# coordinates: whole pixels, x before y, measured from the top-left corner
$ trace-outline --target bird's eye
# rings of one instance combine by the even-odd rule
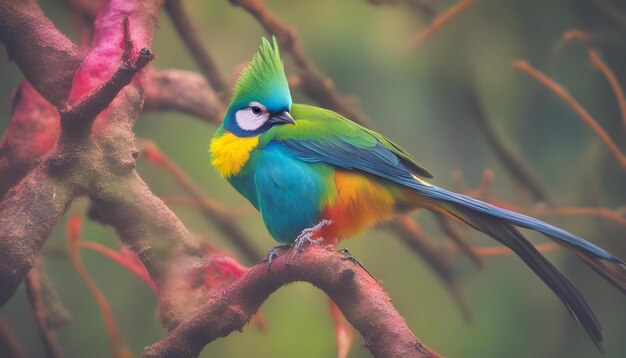
[[[254,106],[250,107],[253,114],[257,116],[259,116],[262,112],[261,108],[257,106]]]

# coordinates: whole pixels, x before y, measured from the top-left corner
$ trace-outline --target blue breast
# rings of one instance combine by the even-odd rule
[[[318,223],[321,213],[321,202],[326,192],[332,171],[324,164],[313,164],[303,162],[286,153],[281,144],[277,143],[271,143],[254,154],[256,158],[236,177],[230,179],[231,184],[255,206],[261,213],[265,224],[270,234],[279,242],[288,243],[293,242],[301,231]]]

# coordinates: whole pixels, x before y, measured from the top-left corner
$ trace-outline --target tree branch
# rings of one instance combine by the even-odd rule
[[[37,91],[28,81],[23,80],[17,90],[13,101],[11,122],[0,143],[0,198],[35,166],[38,160],[52,148],[56,142],[60,132],[59,115],[55,108],[43,97]]]
[[[281,48],[289,52],[294,62],[300,71],[301,88],[312,98],[318,102],[323,106],[337,111],[354,121],[365,126],[369,126],[369,121],[365,115],[359,110],[355,108],[353,101],[340,94],[336,89],[331,79],[325,77],[312,61],[304,54],[295,30],[286,25],[273,13],[267,8],[262,0],[229,0],[233,5],[242,7],[259,21],[266,31],[275,35],[281,46]]]
[[[464,91],[465,98],[472,115],[470,116],[475,122],[500,162],[508,172],[511,178],[527,190],[537,200],[550,203],[553,201],[539,182],[527,163],[508,143],[511,143],[497,133],[492,122],[488,118],[478,94],[474,79],[468,79]]]
[[[270,294],[286,284],[297,281],[306,281],[323,290],[337,305],[345,317],[363,336],[366,347],[377,357],[438,357],[439,355],[422,344],[413,334],[407,326],[404,320],[393,306],[389,297],[382,287],[364,270],[341,255],[328,248],[315,245],[310,247],[286,264],[291,254],[287,253],[272,262],[272,270],[268,272],[266,264],[260,264],[254,267],[240,279],[208,300],[202,307],[163,339],[147,348],[144,357],[196,357],[205,345],[236,330],[241,330]]]
[[[208,79],[212,87],[219,95],[225,103],[229,100],[231,94],[231,90],[227,81],[219,70],[215,62],[208,52],[194,27],[192,22],[185,10],[181,0],[166,0],[164,6],[172,21],[179,35],[192,55],[196,63],[202,72]]]
[[[14,333],[11,329],[6,320],[4,316],[0,315],[0,356],[4,357],[19,358],[27,358],[28,356],[25,349],[21,343],[17,338]]]
[[[221,123],[225,110],[225,106],[221,103],[219,98],[212,88],[209,86],[204,77],[196,73],[189,71],[170,69],[171,70],[160,71],[150,70],[148,73],[145,94],[145,109],[152,110],[177,110],[200,118],[214,124]]]
[[[38,265],[31,270],[27,276],[25,281],[27,294],[31,304],[32,309],[39,332],[42,341],[48,358],[60,358],[64,356],[63,352],[56,337],[56,333],[50,325],[50,321],[48,318],[48,313],[46,307],[40,275],[40,266]]]
[[[511,66],[529,75],[549,89],[565,103],[571,110],[575,112],[584,123],[589,126],[600,139],[615,158],[619,166],[626,171],[626,157],[617,145],[608,134],[579,102],[575,100],[567,90],[533,67],[528,62],[521,60],[515,60]]]
[[[223,232],[228,239],[236,246],[249,262],[255,263],[262,259],[262,256],[251,242],[251,241],[237,226],[232,217],[229,213],[217,209],[199,186],[191,180],[191,178],[168,157],[152,142],[143,142],[141,151],[150,162],[166,170],[193,199],[199,204],[202,214],[211,222],[216,225],[219,230]]]
[[[392,232],[408,247],[425,261],[441,281],[449,292],[465,319],[471,319],[471,311],[460,291],[448,261],[443,254],[443,250],[439,250],[432,245],[432,240],[428,239],[419,225],[408,216],[401,216],[396,220],[385,225],[385,227]]]
[[[24,0],[18,1],[0,0],[0,39],[4,44],[10,57],[15,61],[24,75],[43,96],[56,106],[62,106],[71,88],[74,74],[81,62],[82,57],[77,47],[61,33],[43,13],[34,0]]]

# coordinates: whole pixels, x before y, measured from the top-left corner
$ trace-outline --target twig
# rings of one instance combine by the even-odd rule
[[[477,256],[482,257],[504,256],[515,255],[509,248],[502,246],[495,246],[493,247],[478,247],[472,248]],[[561,249],[559,245],[549,242],[551,243],[543,243],[534,246],[539,252],[544,253],[554,251]]]
[[[245,206],[234,208],[230,208],[225,206],[221,203],[207,196],[206,199],[208,199],[210,204],[208,208],[210,210],[215,210],[224,213],[224,215],[233,216],[242,216],[257,213],[257,211],[251,206]],[[196,208],[201,208],[202,204],[197,201],[197,200],[190,196],[164,196],[160,198],[168,205],[175,205],[188,206]]]
[[[191,53],[195,61],[209,81],[211,85],[225,103],[229,100],[231,93],[230,86],[218,68],[215,62],[208,52],[192,22],[184,8],[181,0],[166,0],[164,6],[172,21],[179,35]]]
[[[214,124],[220,124],[225,112],[225,107],[221,102],[219,98],[206,81],[204,77],[194,72],[171,69],[173,70],[157,71],[151,70],[148,72],[145,95],[145,109],[152,110],[177,110],[200,118]]]
[[[111,308],[106,298],[99,288],[82,263],[80,256],[80,246],[79,248],[80,235],[81,217],[77,215],[71,218],[68,223],[66,234],[70,249],[70,258],[75,268],[95,298],[102,314],[105,324],[110,343],[111,355],[116,358],[121,358],[127,355],[127,349],[122,342],[123,338],[120,334],[114,320]]]
[[[418,11],[422,14],[428,19],[432,18],[436,15],[435,0],[367,0],[367,2],[371,4],[376,6],[385,5],[395,5],[402,4],[407,6]]]
[[[49,324],[48,316],[40,278],[39,273],[40,266],[38,264],[29,272],[25,280],[27,294],[31,304],[32,309],[39,332],[41,338],[48,358],[60,358],[64,356],[54,331]]]
[[[446,11],[435,18],[428,27],[417,34],[410,39],[407,47],[410,49],[414,48],[418,46],[427,39],[433,35],[439,30],[448,22],[458,15],[465,9],[474,3],[475,3],[475,0],[461,0]]]
[[[147,48],[142,48],[137,54],[135,59],[131,62],[132,43],[129,30],[128,20],[126,17],[123,22],[124,35],[123,44],[123,50],[121,58],[121,63],[111,77],[87,94],[83,96],[69,107],[60,110],[61,120],[61,125],[74,127],[80,124],[75,123],[81,120],[80,126],[89,128],[89,126],[85,126],[85,122],[91,124],[97,115],[105,109],[113,100],[121,90],[132,81],[136,73],[148,64],[154,58],[154,54]]]
[[[537,200],[548,202],[552,201],[546,190],[541,185],[525,160],[511,147],[510,142],[498,134],[492,123],[488,118],[478,94],[475,81],[470,78],[465,84],[464,93],[466,101],[472,114],[470,117],[475,121],[493,151],[499,159],[501,163],[508,172],[511,178],[531,193],[533,197]]]
[[[297,281],[307,281],[321,289],[335,302],[349,322],[360,332],[364,339],[365,345],[376,357],[438,357],[438,355],[416,339],[392,304],[390,298],[381,286],[361,268],[348,260],[342,260],[343,256],[325,247],[316,245],[309,247],[295,259],[286,264],[287,254],[273,261],[271,273],[265,264],[260,264],[252,268],[240,279],[227,288],[211,297],[197,312],[158,342],[147,348],[144,357],[196,357],[205,345],[236,330],[241,330],[270,294],[286,284]]]
[[[353,329],[342,314],[338,306],[329,298],[328,300],[329,308],[335,331],[335,335],[337,347],[337,358],[347,358],[354,340],[354,331]]]
[[[480,183],[477,187],[470,191],[465,194],[482,200],[486,200],[489,187],[493,180],[494,174],[493,170],[489,169],[484,169],[482,173],[482,178]]]
[[[589,126],[602,141],[613,155],[622,169],[626,170],[626,157],[604,129],[598,123],[585,109],[585,108],[570,95],[568,91],[523,60],[517,60],[512,63],[514,68],[526,73],[545,86],[555,94],[569,107],[577,114],[583,122]]]
[[[624,95],[624,91],[616,77],[609,67],[603,62],[599,54],[591,45],[591,36],[588,34],[579,30],[574,29],[566,32],[557,46],[560,47],[560,45],[571,41],[577,41],[581,42],[587,51],[588,56],[593,65],[599,70],[606,79],[611,87],[614,94],[621,113],[621,117],[624,129],[626,129],[626,99]]]
[[[419,225],[408,216],[402,216],[395,221],[388,224],[385,227],[392,231],[405,244],[414,252],[426,261],[430,267],[448,290],[465,319],[471,319],[471,311],[454,280],[454,276],[448,263],[442,251],[436,249],[425,235]]]
[[[475,252],[470,245],[468,241],[466,236],[458,228],[454,226],[452,220],[443,214],[434,212],[434,214],[437,221],[441,229],[452,241],[459,249],[461,252],[471,259],[474,264],[479,268],[483,268],[484,266],[479,256],[475,254]]]
[[[216,225],[226,236],[244,255],[249,262],[258,262],[262,257],[250,240],[237,226],[232,217],[225,212],[222,205],[208,198],[201,188],[180,168],[151,142],[143,142],[142,147],[142,152],[147,159],[153,164],[157,165],[169,173],[179,184],[199,205],[205,217]]]
[[[533,209],[525,209],[497,199],[492,199],[488,201],[494,205],[527,214],[531,216],[542,217],[595,217],[604,219],[615,223],[622,226],[626,227],[626,210],[622,209],[617,209],[613,210],[608,208],[598,207],[547,207],[544,205],[540,205]]]
[[[109,258],[117,263],[121,266],[130,271],[149,287],[150,287],[155,294],[157,293],[157,288],[156,284],[147,271],[137,256],[126,248],[126,251],[117,251],[99,243],[90,241],[79,241],[78,244],[79,248],[91,250],[99,253]],[[135,260],[128,256],[133,255]]]
[[[17,358],[27,358],[27,354],[25,348],[15,335],[8,324],[4,316],[0,315],[0,356],[4,357]]]
[[[290,28],[286,25],[273,13],[267,8],[262,0],[229,0],[233,5],[242,7],[259,21],[266,31],[276,36],[283,50],[287,50],[290,54],[295,64],[300,70],[301,88],[312,98],[324,106],[337,111],[354,121],[368,127],[369,121],[361,111],[356,109],[353,101],[340,94],[336,89],[331,79],[325,77],[315,65],[303,52],[299,39],[294,29]]]

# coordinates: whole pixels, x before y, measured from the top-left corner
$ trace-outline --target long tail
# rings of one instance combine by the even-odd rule
[[[626,295],[626,267],[622,261],[596,245],[590,243],[579,237],[539,220],[521,214],[497,207],[469,197],[451,192],[435,186],[425,186],[418,189],[419,194],[434,200],[437,204],[435,208],[455,217],[463,222],[488,235],[511,249],[555,292],[576,319],[580,322],[600,351],[603,351],[601,344],[602,334],[598,321],[582,295],[570,281],[547,260],[519,231],[516,226],[536,231],[541,233],[557,243],[569,249],[590,267]]]

